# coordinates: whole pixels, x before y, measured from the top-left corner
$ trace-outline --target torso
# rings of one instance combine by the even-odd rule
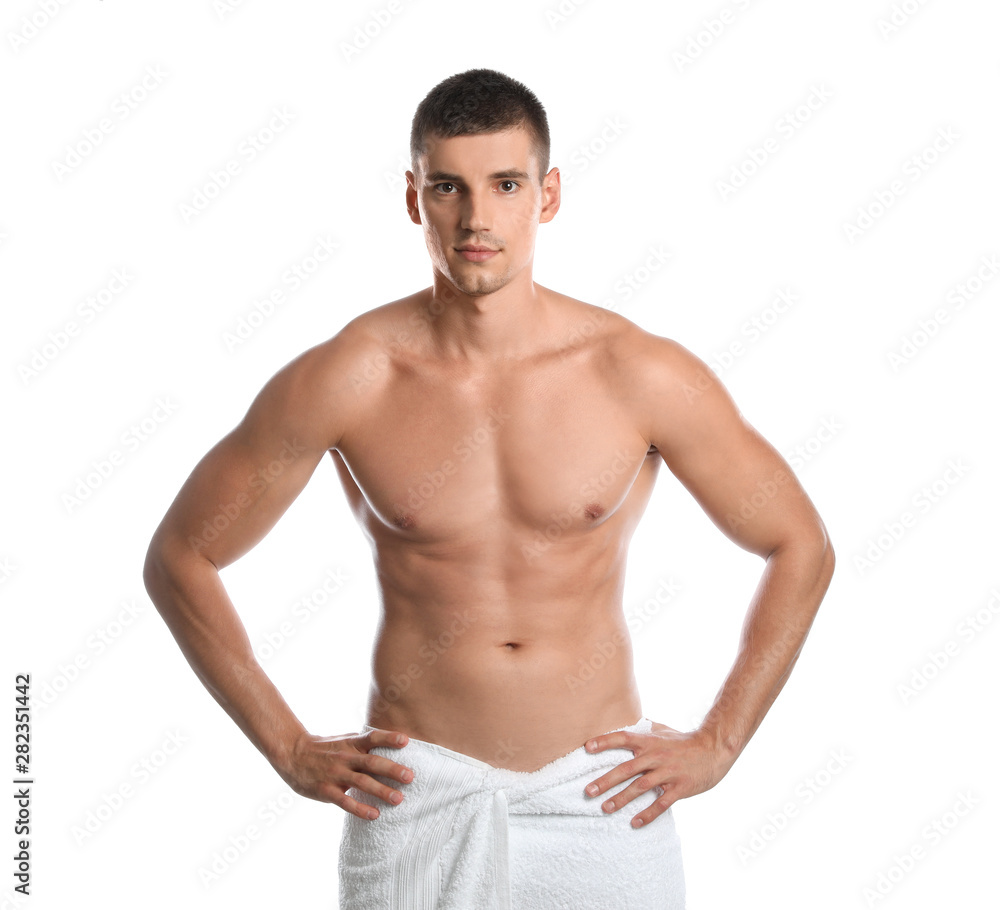
[[[632,324],[606,311],[557,295],[567,316],[567,327],[595,317],[600,321],[585,343],[567,345],[555,339],[550,350],[483,374],[429,357],[414,326],[412,297],[366,314],[366,328],[384,353],[357,391],[364,405],[332,455],[354,513],[372,545],[383,609],[375,644],[368,721],[514,770],[533,770],[582,745],[588,737],[638,721],[641,711],[622,599],[628,543],[651,495],[661,458],[631,418],[616,366]]]

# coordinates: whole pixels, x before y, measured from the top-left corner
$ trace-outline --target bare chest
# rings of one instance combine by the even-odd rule
[[[397,530],[428,541],[475,541],[499,527],[530,531],[554,526],[564,533],[596,526],[627,506],[644,468],[650,484],[656,467],[628,411],[599,376],[564,365],[508,372],[487,378],[462,379],[442,373],[406,371],[371,392],[361,418],[334,453],[345,489],[360,520],[372,531]]]

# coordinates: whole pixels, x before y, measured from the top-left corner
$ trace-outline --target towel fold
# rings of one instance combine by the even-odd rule
[[[340,849],[340,910],[582,910],[627,907],[631,910],[683,910],[685,889],[680,846],[671,809],[640,829],[631,828],[631,819],[663,793],[656,787],[610,815],[600,810],[605,799],[630,785],[631,779],[596,798],[586,796],[584,786],[633,756],[629,749],[613,749],[591,754],[581,747],[531,773],[500,768],[432,743],[411,739],[403,749],[376,748],[371,751],[414,769],[414,779],[402,789],[406,798],[396,807],[352,788],[349,795],[380,810],[380,818],[368,822],[346,814]],[[651,721],[643,717],[637,724],[619,729],[642,733],[651,731]],[[398,782],[379,777],[385,783],[398,788]]]

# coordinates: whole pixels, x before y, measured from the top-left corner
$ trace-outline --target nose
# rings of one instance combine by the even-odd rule
[[[487,231],[491,228],[490,219],[488,194],[482,191],[470,190],[466,193],[462,208],[462,228],[470,232],[477,233]]]

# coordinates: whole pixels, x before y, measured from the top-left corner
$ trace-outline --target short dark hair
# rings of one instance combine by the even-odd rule
[[[540,182],[549,169],[550,141],[546,112],[536,95],[522,83],[495,70],[478,68],[450,76],[434,87],[419,104],[412,122],[410,141],[411,166],[415,171],[418,158],[427,151],[427,137],[432,134],[447,138],[458,136],[497,132],[522,126],[532,135],[533,149],[540,165]]]

